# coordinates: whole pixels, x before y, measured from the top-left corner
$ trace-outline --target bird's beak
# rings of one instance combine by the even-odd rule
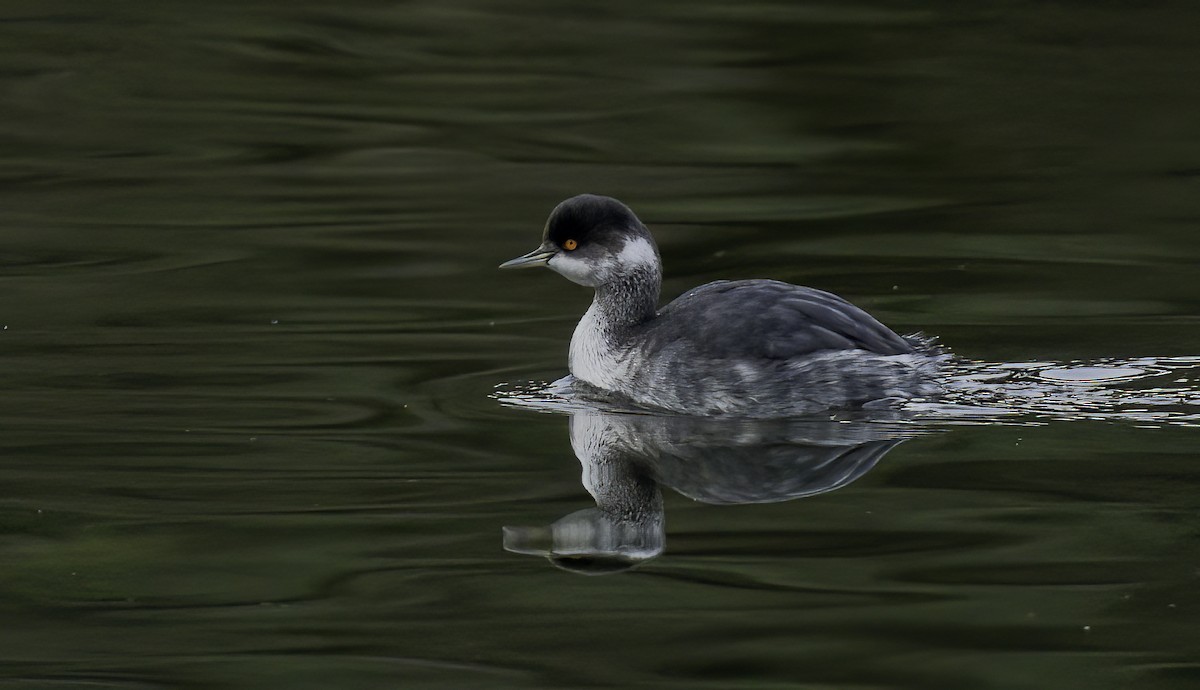
[[[528,268],[546,265],[550,259],[557,253],[557,249],[547,243],[532,251],[520,257],[502,263],[498,268],[505,269]]]

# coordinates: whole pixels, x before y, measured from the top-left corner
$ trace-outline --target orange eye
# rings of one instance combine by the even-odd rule
[[[576,240],[572,239],[567,239],[562,245],[565,250],[571,251],[577,248],[578,244]]]

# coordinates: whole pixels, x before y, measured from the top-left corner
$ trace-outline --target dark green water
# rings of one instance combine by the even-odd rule
[[[987,363],[1188,357],[1200,354],[1200,4],[1166,1],[1149,10],[1119,3],[800,3],[302,2],[5,2],[0,4],[0,327],[0,688],[481,688],[514,687],[1193,688],[1200,684],[1200,464],[1195,367],[1149,382],[1112,385],[1086,415],[1068,397],[1016,408],[1012,421],[953,424],[901,443],[849,486],[805,499],[750,505],[711,505],[664,490],[665,552],[631,572],[586,578],[502,549],[504,525],[545,525],[594,503],[581,484],[564,417],[500,404],[495,386],[560,377],[571,332],[590,295],[551,273],[502,274],[494,266],[535,246],[547,213],[560,199],[587,190],[629,202],[657,234],[667,268],[666,296],[716,278],[772,277],[843,293],[898,330],[936,333],[959,355]],[[1166,423],[1122,390],[1169,387],[1178,401]]]

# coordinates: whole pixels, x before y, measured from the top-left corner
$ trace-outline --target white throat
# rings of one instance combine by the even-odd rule
[[[569,369],[576,378],[596,387],[608,390],[619,390],[626,376],[628,365],[626,353],[611,343],[605,335],[608,325],[605,320],[603,311],[594,300],[579,322],[572,336],[569,353]]]

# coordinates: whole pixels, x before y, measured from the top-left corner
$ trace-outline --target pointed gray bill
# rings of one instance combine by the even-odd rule
[[[522,256],[503,263],[498,268],[505,269],[526,268],[546,265],[550,259],[557,253],[557,248],[542,246]]]

